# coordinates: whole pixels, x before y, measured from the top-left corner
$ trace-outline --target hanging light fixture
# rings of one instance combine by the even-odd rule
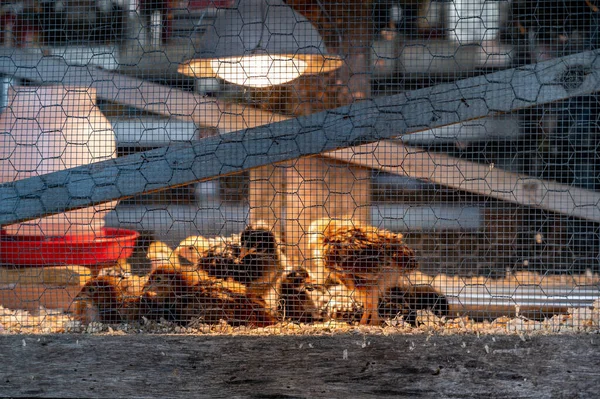
[[[178,67],[180,73],[197,78],[220,78],[233,84],[258,88],[279,85],[293,80],[302,75],[319,74],[338,69],[342,63],[340,56],[328,54],[322,39],[315,27],[303,16],[295,11],[281,0],[236,0],[234,7],[221,9],[213,25],[209,26],[204,34],[197,58],[188,61]]]

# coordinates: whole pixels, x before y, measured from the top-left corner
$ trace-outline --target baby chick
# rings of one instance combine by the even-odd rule
[[[230,278],[237,280],[244,280],[246,272],[240,271],[239,260],[241,251],[241,247],[239,241],[239,236],[235,237],[222,237],[208,238],[201,236],[191,236],[182,241],[174,251],[177,256],[180,256],[197,268],[206,271],[210,276],[223,279]]]
[[[405,321],[414,325],[416,322],[416,318],[419,310],[429,310],[437,316],[442,317],[447,316],[449,311],[449,305],[446,297],[431,286],[427,285],[418,285],[407,288],[401,287],[392,287],[383,294],[380,300],[379,307],[379,313],[382,317],[391,318],[403,316]]]
[[[183,240],[174,252],[200,269],[205,270],[210,276],[222,279],[232,279],[247,285],[255,295],[262,296],[281,274],[285,267],[286,259],[280,248],[280,242],[277,236],[265,223],[259,222],[246,227],[240,234],[236,234],[226,237],[207,238],[202,236],[193,236]]]
[[[418,267],[414,252],[403,243],[401,234],[394,233],[355,221],[347,219],[342,220],[323,218],[312,222],[308,231],[308,239],[312,257],[317,269],[325,273],[331,272],[333,278],[337,279],[347,287],[359,303],[363,305],[363,314],[359,323],[376,325],[380,323],[378,312],[378,305],[380,294],[389,288],[395,286],[402,275],[407,272]]]
[[[154,269],[149,275],[143,291],[146,296],[152,299],[154,305],[148,313],[146,317],[152,320],[158,321],[162,318],[180,324],[185,324],[189,322],[191,318],[200,313],[200,309],[198,304],[196,287],[201,278],[208,278],[208,276],[204,271],[196,270],[190,267],[185,268],[178,264],[174,264],[168,262],[158,263],[154,265]]]
[[[278,313],[282,319],[300,323],[311,323],[320,320],[320,317],[317,306],[311,294],[314,290],[313,284],[307,271],[301,268],[297,268],[285,272],[279,280],[274,290],[278,293],[277,308]]]
[[[273,324],[274,320],[266,311],[264,301],[249,294],[243,284],[232,280],[218,279],[208,275],[205,271],[192,268],[179,267],[163,264],[154,270],[149,277],[148,282],[144,290],[162,305],[158,316],[180,324],[187,324],[193,319],[198,318],[206,323],[213,324],[223,320],[233,325],[248,325],[263,326]]]
[[[288,267],[286,257],[281,249],[281,242],[278,236],[263,222],[258,222],[246,227],[240,235],[240,263],[242,267],[246,272],[247,280],[242,282],[248,285],[249,289],[253,294],[261,297],[265,296],[269,289],[275,286],[277,280]]]
[[[233,326],[238,326],[243,325],[255,327],[265,327],[273,324],[277,322],[276,317],[268,310],[264,300],[247,291],[246,287],[241,283],[230,280],[202,281],[199,285],[199,289],[202,293],[204,299],[211,299],[210,303],[218,305],[218,311],[223,312],[219,317],[228,323]],[[212,323],[218,322],[219,318],[208,319],[208,321],[205,316],[205,321]],[[219,302],[214,302],[215,298]]]
[[[179,264],[179,258],[175,252],[168,245],[163,242],[159,241],[154,241],[150,243],[147,251],[146,258],[150,261],[151,265],[151,271],[155,269],[158,265],[166,263],[173,264],[176,268]]]
[[[311,296],[319,310],[319,314],[326,320],[334,320],[352,323],[360,320],[363,313],[362,305],[355,300],[352,292],[344,285],[340,283],[336,284],[316,287]]]
[[[125,280],[114,276],[104,275],[92,279],[85,284],[77,296],[74,300],[75,308],[75,318],[87,324],[91,322],[116,323],[127,321],[139,320],[140,316],[143,312],[140,292],[135,292],[134,288],[128,284]]]

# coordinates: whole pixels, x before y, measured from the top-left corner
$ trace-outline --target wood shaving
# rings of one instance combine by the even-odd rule
[[[404,321],[401,317],[387,321],[381,326],[364,326],[343,322],[333,321],[311,324],[301,324],[285,322],[262,328],[253,328],[245,326],[233,327],[224,322],[213,325],[204,324],[200,322],[192,323],[188,326],[181,326],[165,321],[158,322],[126,323],[111,325],[99,323],[92,323],[85,325],[73,319],[70,314],[41,308],[35,314],[21,310],[13,310],[0,307],[0,334],[34,334],[67,333],[106,335],[145,334],[212,335],[270,336],[279,335],[326,335],[347,334],[370,335],[417,334],[441,334],[516,335],[520,336],[558,334],[587,333],[600,333],[600,308],[597,300],[594,306],[587,308],[574,308],[570,314],[556,315],[541,321],[529,320],[522,317],[500,317],[494,320],[477,321],[466,316],[453,318],[439,317],[427,310],[419,311],[414,326]]]

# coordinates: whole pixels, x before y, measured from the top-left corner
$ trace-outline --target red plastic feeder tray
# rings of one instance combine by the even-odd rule
[[[47,237],[10,235],[3,231],[0,234],[0,261],[16,265],[36,266],[45,265],[92,265],[113,262],[119,259],[126,259],[132,255],[139,234],[137,231],[114,228],[102,228],[102,234],[69,235],[58,237]]]

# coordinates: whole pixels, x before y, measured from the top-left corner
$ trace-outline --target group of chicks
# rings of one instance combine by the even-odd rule
[[[240,233],[225,237],[192,236],[182,241],[174,250],[160,242],[152,242],[147,255],[153,265],[148,275],[138,276],[106,268],[84,285],[74,302],[75,317],[85,323],[93,322],[114,323],[141,321],[145,319],[157,321],[166,320],[183,326],[195,322],[214,324],[224,321],[233,326],[265,327],[285,320],[300,323],[308,323],[331,320],[356,321],[361,324],[378,325],[382,314],[393,316],[406,305],[410,290],[401,289],[400,302],[384,302],[383,294],[400,286],[399,282],[406,273],[419,267],[414,252],[404,244],[402,235],[354,221],[325,218],[313,221],[307,232],[310,251],[308,268],[294,265],[285,254],[284,245],[277,235],[264,223],[249,225]],[[433,293],[437,304],[442,298]],[[315,278],[317,273],[327,278]]]

